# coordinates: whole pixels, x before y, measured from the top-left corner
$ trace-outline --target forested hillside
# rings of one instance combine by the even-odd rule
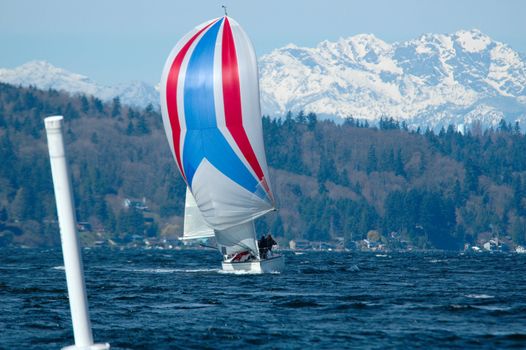
[[[519,127],[502,122],[497,130],[472,129],[464,136],[451,127],[436,134],[429,131],[411,131],[392,120],[383,120],[375,128],[351,118],[341,125],[318,120],[314,114],[290,114],[282,120],[263,117],[268,162],[271,168],[271,181],[280,211],[256,222],[260,232],[270,231],[281,237],[326,241],[343,236],[347,242],[364,238],[369,231],[376,231],[382,237],[403,240],[422,248],[459,249],[465,242],[474,243],[481,235],[507,237],[521,245],[526,239],[526,203],[523,198],[526,188],[526,137],[519,132]],[[95,98],[0,84],[0,245],[54,245],[59,243],[53,194],[43,121],[47,115],[61,114],[65,115],[67,149],[72,172],[79,222],[85,223],[83,237],[111,238],[126,243],[134,237],[178,235],[181,231],[185,186],[178,173],[166,142],[160,114],[152,108],[138,110],[122,105],[117,98],[111,103],[103,103]],[[142,204],[125,207],[125,199]]]

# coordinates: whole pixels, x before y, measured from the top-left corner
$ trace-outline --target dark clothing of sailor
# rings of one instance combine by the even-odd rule
[[[258,241],[258,247],[260,252],[261,258],[265,259],[267,254],[266,242],[266,238],[263,234],[260,239]]]
[[[278,243],[271,237],[270,233],[267,237],[263,236],[258,241],[258,247],[262,258],[265,259],[267,258],[268,252],[272,250],[273,245],[274,245]]]
[[[267,237],[267,246],[269,250],[272,250],[272,247],[278,243],[273,239],[273,238],[270,233]]]

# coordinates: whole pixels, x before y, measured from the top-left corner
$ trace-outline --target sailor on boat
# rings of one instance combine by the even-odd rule
[[[269,256],[274,245],[278,244],[277,243],[273,238],[270,232],[267,236],[263,235],[262,236],[258,242],[258,246],[260,253],[262,259],[267,259]]]

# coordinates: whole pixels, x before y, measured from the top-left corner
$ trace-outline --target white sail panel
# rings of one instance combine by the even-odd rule
[[[236,183],[226,176],[205,159],[199,166],[194,179],[193,194],[202,201],[199,209],[206,222],[212,227],[217,230],[224,230],[230,227],[249,221],[251,221],[275,209],[267,201],[263,200],[256,194],[245,191]],[[264,189],[260,186],[259,191],[264,192]],[[231,193],[236,193],[236,196],[232,196]]]
[[[225,256],[230,256],[239,252],[248,252],[257,257],[259,256],[255,231],[254,222],[250,221],[243,224],[228,228],[228,229],[220,231],[216,230],[215,233],[217,245],[221,253]]]
[[[183,240],[199,239],[208,238],[214,237],[214,230],[209,227],[204,220],[199,209],[195,200],[189,188],[187,186],[185,205],[184,225]]]

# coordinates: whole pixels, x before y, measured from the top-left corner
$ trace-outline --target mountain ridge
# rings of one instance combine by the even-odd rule
[[[523,125],[526,121],[526,57],[505,44],[494,40],[476,28],[448,34],[427,33],[411,40],[388,43],[371,34],[360,34],[331,41],[326,40],[311,48],[289,44],[259,58],[262,113],[278,117],[290,111],[296,113],[302,110],[338,120],[350,117],[374,122],[383,117],[404,121],[411,127],[431,127],[437,129],[450,124],[468,127],[478,122],[487,127],[496,127],[502,118],[511,123],[518,121]],[[13,69],[0,69],[0,81],[23,86],[33,85],[43,89],[49,88],[93,95],[106,101],[118,96],[123,103],[136,106],[159,105],[159,87],[140,82],[111,86],[99,85],[85,76],[67,71],[42,61],[33,61]]]
[[[509,121],[524,120],[526,113],[526,66],[520,54],[505,44],[495,41],[478,30],[461,30],[451,34],[424,34],[415,39],[389,44],[371,34],[362,34],[340,39],[335,42],[323,41],[314,48],[307,48],[290,45],[278,49],[260,58],[262,100],[265,114],[282,114],[288,110],[296,111],[302,109],[323,115],[330,114],[344,118],[350,116],[361,119],[376,120],[382,117],[392,117],[416,127],[426,124],[437,127],[453,124],[469,124],[479,120],[489,126],[495,126],[503,118]]]
[[[57,67],[48,62],[40,60],[31,61],[12,69],[5,69],[0,68],[0,81],[14,85],[20,85],[26,87],[31,85],[43,90],[50,89],[60,90],[72,93],[78,93],[95,96],[105,101],[108,101],[116,97],[120,98],[122,103],[133,106],[145,107],[149,104],[157,105],[159,100],[158,92],[154,87],[144,82],[137,81],[111,86],[99,84],[90,79],[89,77]]]

